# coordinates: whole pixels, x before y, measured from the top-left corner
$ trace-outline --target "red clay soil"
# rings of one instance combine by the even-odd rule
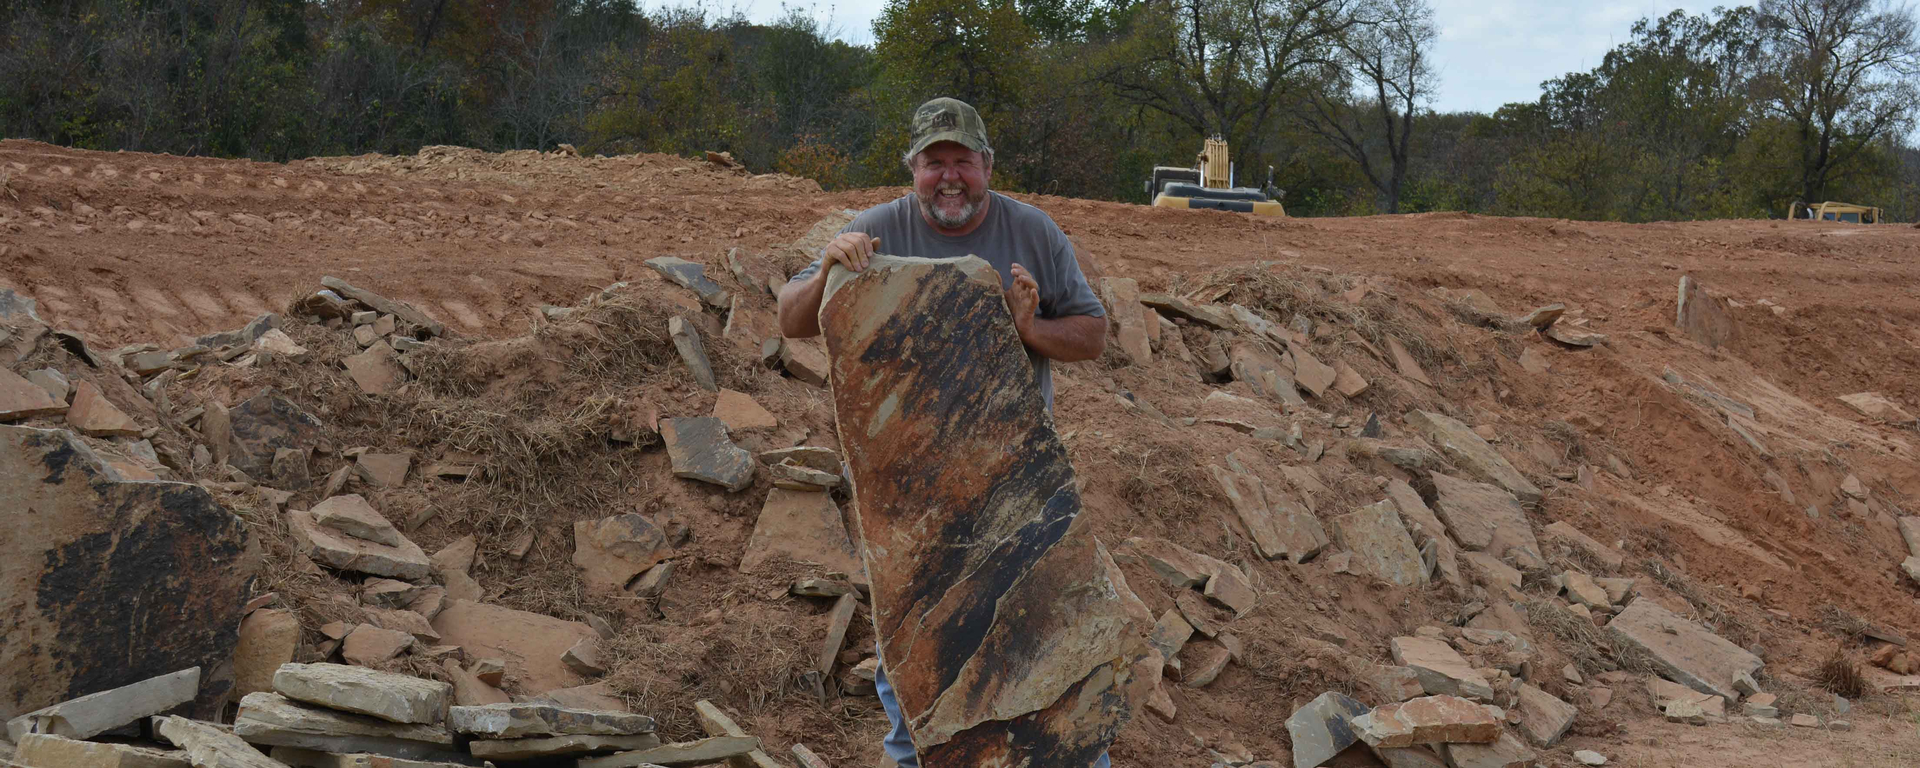
[[[1315,354],[1351,365],[1373,385],[1351,400],[1328,391],[1305,435],[1330,449],[1315,463],[1291,449],[1219,426],[1183,424],[1214,386],[1163,349],[1142,366],[1117,357],[1058,367],[1058,425],[1070,448],[1096,534],[1111,545],[1129,536],[1158,536],[1251,568],[1262,605],[1233,626],[1248,653],[1202,690],[1168,683],[1179,712],[1172,723],[1142,713],[1114,748],[1116,766],[1207,766],[1239,744],[1257,758],[1290,764],[1285,716],[1329,687],[1368,694],[1340,657],[1387,662],[1386,641],[1426,624],[1448,625],[1485,591],[1395,588],[1327,567],[1260,561],[1205,467],[1239,449],[1264,457],[1268,486],[1302,491],[1280,468],[1311,465],[1327,487],[1312,501],[1323,518],[1379,500],[1399,468],[1343,451],[1346,434],[1377,412],[1391,438],[1409,434],[1400,417],[1413,408],[1441,411],[1497,434],[1496,447],[1547,494],[1529,514],[1536,529],[1564,520],[1606,544],[1622,543],[1640,590],[1764,657],[1770,682],[1802,711],[1832,714],[1833,701],[1808,679],[1841,640],[1829,628],[1842,612],[1920,638],[1915,586],[1896,567],[1907,552],[1892,520],[1920,512],[1915,428],[1869,422],[1836,398],[1871,390],[1920,413],[1920,228],[1744,220],[1636,225],[1440,214],[1334,219],[1271,219],[1039,196],[1018,196],[1053,215],[1098,275],[1138,278],[1143,291],[1211,291],[1288,323],[1296,310],[1313,322]],[[104,348],[149,341],[167,348],[287,306],[330,274],[416,305],[492,353],[481,385],[504,400],[591,398],[584,385],[521,347],[543,304],[571,306],[612,283],[629,281],[662,311],[701,309],[642,263],[665,254],[700,262],[735,290],[722,255],[734,246],[797,267],[786,246],[827,213],[892,200],[902,188],[823,193],[812,182],[661,155],[602,158],[430,148],[413,157],[324,158],[281,164],[70,150],[28,141],[0,141],[0,284],[37,299],[43,318]],[[529,522],[543,542],[525,562],[504,556],[516,528],[479,510],[449,510],[415,534],[429,551],[467,532],[482,536],[480,580],[499,603],[558,612],[568,601],[570,521],[631,510],[672,519],[693,532],[681,575],[656,612],[628,611],[616,683],[639,705],[680,706],[698,694],[724,703],[779,756],[801,741],[840,766],[876,766],[883,719],[872,699],[845,698],[823,708],[790,681],[751,677],[809,663],[828,605],[785,596],[783,579],[735,571],[767,484],[731,496],[670,477],[657,449],[611,463],[594,508]],[[1913,704],[1888,693],[1854,703],[1853,732],[1665,724],[1637,684],[1621,684],[1605,711],[1585,706],[1570,741],[1542,752],[1542,765],[1572,765],[1572,749],[1596,749],[1623,765],[1899,765],[1920,760]],[[835,443],[823,391],[750,365],[753,340],[719,351],[732,383],[777,414],[783,427],[742,441],[756,448]],[[1684,337],[1674,326],[1677,281],[1687,274],[1732,303],[1740,338],[1717,350]],[[1473,323],[1475,301],[1508,316],[1564,301],[1563,324],[1609,337],[1589,350]],[[672,415],[705,415],[713,399],[671,376],[610,393]],[[1581,699],[1557,670],[1582,652],[1521,621],[1543,650],[1533,675],[1551,693]],[[1436,387],[1407,379],[1347,331],[1377,342],[1384,331],[1413,347]],[[1144,569],[1128,567],[1129,583],[1158,615],[1174,593]],[[195,390],[229,402],[270,381],[252,375]],[[673,736],[693,735],[687,712],[651,711]],[[1851,508],[1837,488],[1852,473],[1871,493]],[[1741,438],[1716,396],[1750,407]],[[736,289],[763,324],[771,299]],[[1171,417],[1163,423],[1126,404],[1128,394]],[[417,488],[381,501],[432,505]],[[307,327],[295,338],[325,346],[324,329]],[[1519,364],[1523,351],[1549,366],[1537,374]],[[1527,590],[1546,606],[1553,588],[1529,582]],[[323,403],[323,383],[294,389]],[[727,319],[707,309],[711,334]]]

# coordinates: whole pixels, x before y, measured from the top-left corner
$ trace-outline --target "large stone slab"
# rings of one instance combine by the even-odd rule
[[[578,709],[535,703],[507,703],[483,706],[456,706],[449,711],[449,722],[454,731],[476,737],[494,739],[514,739],[539,736],[586,735],[629,736],[655,732],[655,721],[650,717],[621,712]]]
[[[207,717],[232,687],[231,660],[244,607],[259,565],[259,555],[244,523],[199,486],[172,482],[125,482],[72,432],[0,425],[0,575],[0,720],[67,701],[193,667],[203,670],[192,713]]]
[[[1406,423],[1451,460],[1479,478],[1505,489],[1525,503],[1538,503],[1542,497],[1542,491],[1529,481],[1488,443],[1464,423],[1441,414],[1417,410],[1407,413]]]
[[[1436,472],[1431,477],[1437,492],[1434,510],[1455,540],[1466,550],[1483,551],[1497,558],[1509,558],[1524,571],[1545,567],[1538,543],[1524,510],[1512,494],[1497,486],[1465,480]]]
[[[195,768],[286,768],[282,764],[267,757],[240,737],[208,724],[176,716],[162,716],[154,719],[154,732],[167,741],[181,749]]]
[[[1629,645],[1636,646],[1650,654],[1662,675],[1702,693],[1721,696],[1730,701],[1738,700],[1741,692],[1736,686],[1737,681],[1750,677],[1764,665],[1761,659],[1700,625],[1676,615],[1649,599],[1641,598],[1635,600],[1606,626],[1610,634]]]
[[[345,753],[369,753],[416,760],[458,760],[462,755],[453,749],[453,734],[443,726],[395,723],[375,718],[300,703],[275,693],[261,692],[243,697],[233,726],[235,735],[255,745],[285,746]]]
[[[673,474],[677,477],[702,481],[724,487],[731,491],[743,490],[753,483],[755,462],[751,454],[731,443],[724,421],[713,417],[685,417],[661,419],[660,430],[670,457]]]
[[[1423,637],[1403,637],[1393,638],[1390,642],[1392,657],[1396,664],[1413,669],[1423,689],[1430,694],[1470,698],[1483,701],[1491,701],[1494,693],[1490,684],[1462,656],[1443,640]]]
[[[1435,695],[1384,705],[1353,719],[1352,726],[1363,741],[1376,748],[1410,747],[1429,743],[1490,743],[1499,739],[1503,731],[1498,709],[1453,696]]]
[[[27,768],[193,768],[184,753],[125,744],[91,742],[49,734],[28,734],[17,743],[17,749],[11,756],[11,761]]]
[[[1213,330],[1232,330],[1238,326],[1230,311],[1214,305],[1196,303],[1181,297],[1162,293],[1148,293],[1140,296],[1140,302],[1167,317],[1184,319]]]
[[[1011,764],[1088,767],[1104,752],[1152,683],[1135,666],[1152,653],[1143,639],[1151,617],[1130,595],[1111,559],[1078,521],[1081,504],[1071,468],[1006,305],[999,275],[982,259],[931,260],[878,256],[859,274],[835,268],[819,316],[831,357],[836,424],[853,473],[857,521],[872,582],[871,601],[880,650],[924,766]]]
[[[1738,338],[1738,328],[1726,299],[1709,294],[1699,281],[1688,275],[1680,277],[1676,313],[1676,326],[1688,337],[1710,348],[1717,348],[1728,345]]]
[[[794,490],[776,487],[770,489],[740,564],[740,571],[749,573],[761,571],[770,563],[790,561],[818,566],[827,572],[862,574],[864,567],[848,532],[840,510],[828,493]]]
[[[1400,586],[1421,586],[1428,583],[1428,572],[1412,539],[1401,522],[1397,509],[1390,499],[1330,519],[1337,541],[1350,552],[1366,571],[1379,578]]]
[[[1915,422],[1915,417],[1899,405],[1878,392],[1862,392],[1841,396],[1837,398],[1867,418],[1902,424],[1909,424]]]
[[[1151,348],[1144,307],[1140,304],[1138,283],[1133,278],[1101,278],[1102,297],[1106,302],[1117,341],[1130,362],[1136,365],[1143,365],[1151,361]]]
[[[444,644],[462,646],[470,658],[500,658],[507,661],[507,679],[518,683],[521,690],[550,693],[557,689],[582,685],[586,681],[562,662],[563,655],[578,642],[598,635],[588,624],[471,601],[455,600],[434,619],[433,628],[440,633]]]
[[[434,724],[442,721],[449,705],[451,690],[450,684],[405,675],[378,671],[361,667],[326,663],[312,664],[291,663],[282,666],[274,675],[272,681],[274,691],[291,699],[343,711],[368,715],[395,723],[412,724]]]
[[[230,438],[227,446],[229,463],[251,476],[264,479],[270,476],[271,463],[277,451],[283,448],[301,450],[317,447],[323,439],[321,424],[316,418],[276,392],[268,389],[228,411],[227,419]],[[214,448],[216,455],[221,447],[216,441]]]
[[[574,523],[575,549],[572,562],[581,572],[582,583],[592,592],[609,595],[620,595],[633,578],[672,554],[665,532],[644,516],[630,513],[593,520],[581,520]]]
[[[87,739],[153,715],[164,713],[193,700],[199,688],[201,669],[196,667],[85,696],[13,718],[7,723],[8,739],[18,743],[29,733],[51,734],[73,739]]]
[[[1328,691],[1295,711],[1286,722],[1291,744],[1294,768],[1318,768],[1360,741],[1359,735],[1354,731],[1351,720],[1370,711],[1366,705],[1341,693]]]

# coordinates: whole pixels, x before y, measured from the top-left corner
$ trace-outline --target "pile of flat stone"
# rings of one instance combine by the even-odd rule
[[[272,690],[250,693],[241,700],[234,724],[226,726],[165,714],[191,701],[200,678],[197,668],[63,703],[9,721],[9,738],[17,745],[9,760],[21,768],[347,768],[351,767],[442,768],[573,758],[583,768],[707,765],[745,757],[758,750],[758,739],[736,734],[664,745],[656,735],[653,718],[624,712],[571,708],[543,702],[510,702],[479,706],[453,706],[451,685],[415,677],[338,664],[286,664],[273,674]],[[715,708],[711,716],[732,723]]]

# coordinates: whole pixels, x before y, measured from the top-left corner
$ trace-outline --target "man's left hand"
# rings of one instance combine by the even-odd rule
[[[1030,337],[1039,302],[1037,282],[1024,267],[1016,263],[1011,266],[1013,281],[1006,289],[1005,296],[1017,331],[1024,343]]]

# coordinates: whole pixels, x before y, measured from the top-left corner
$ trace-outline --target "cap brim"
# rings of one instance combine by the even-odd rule
[[[914,144],[909,153],[910,157],[917,155],[928,147],[936,143],[947,141],[958,143],[973,151],[979,152],[986,148],[986,144],[967,132],[949,130],[938,132],[925,137]]]

